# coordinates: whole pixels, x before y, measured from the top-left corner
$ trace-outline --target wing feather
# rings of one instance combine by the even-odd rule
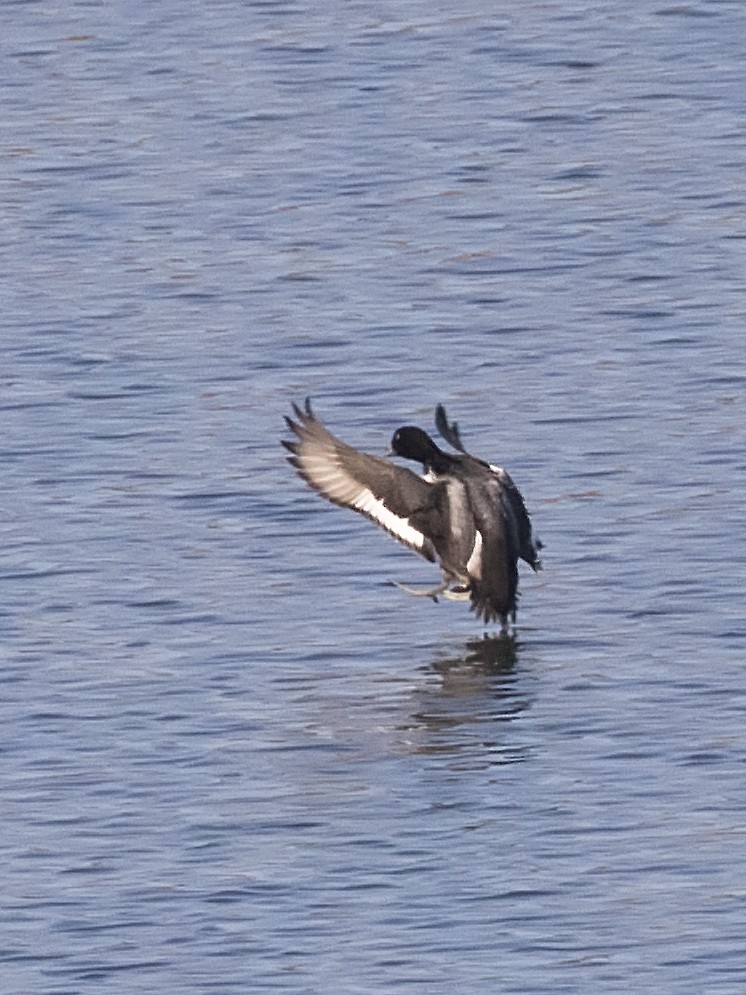
[[[365,516],[402,543],[432,561],[437,559],[433,545],[421,529],[412,524],[412,517],[432,504],[432,486],[408,469],[397,466],[382,458],[361,452],[347,445],[326,429],[313,413],[308,400],[304,409],[292,405],[297,421],[286,418],[287,425],[297,438],[282,443],[291,453],[289,461],[312,488],[332,503],[348,508]]]

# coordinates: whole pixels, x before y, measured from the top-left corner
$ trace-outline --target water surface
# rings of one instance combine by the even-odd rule
[[[745,966],[744,495],[744,12],[741,3],[712,0],[627,11],[603,0],[512,6],[216,2],[199,7],[72,3],[58,9],[32,1],[5,4],[1,103],[3,236],[0,252],[2,463],[0,650],[3,828],[0,832],[3,992],[119,992],[590,993],[623,991],[734,995],[746,989]],[[408,599],[389,582],[430,583],[433,569],[356,517],[326,506],[291,473],[278,442],[290,403],[309,395],[330,428],[351,443],[382,454],[397,424],[431,425],[435,402],[444,402],[472,450],[507,467],[521,487],[545,545],[545,572],[525,575],[515,643],[486,634],[463,605]]]

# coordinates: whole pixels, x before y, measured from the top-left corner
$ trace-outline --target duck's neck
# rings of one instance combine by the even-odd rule
[[[442,475],[447,473],[452,470],[454,462],[454,458],[441,450],[435,445],[432,452],[428,453],[426,461],[423,463],[424,469],[437,475]]]

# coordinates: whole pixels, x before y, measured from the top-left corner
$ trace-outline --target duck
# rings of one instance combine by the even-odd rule
[[[509,632],[509,622],[515,625],[518,593],[518,558],[525,560],[535,571],[541,568],[539,552],[543,545],[535,536],[521,493],[505,470],[469,454],[462,444],[458,424],[449,422],[443,405],[436,405],[435,428],[456,453],[444,452],[424,429],[407,424],[394,431],[388,453],[421,464],[423,476],[384,457],[362,452],[333,435],[315,415],[308,397],[302,407],[293,403],[293,416],[284,419],[294,438],[280,440],[291,455],[287,459],[303,480],[329,502],[362,514],[408,548],[441,568],[441,583],[425,589],[396,585],[411,595],[470,602],[471,610],[488,625],[499,622],[501,632]]]

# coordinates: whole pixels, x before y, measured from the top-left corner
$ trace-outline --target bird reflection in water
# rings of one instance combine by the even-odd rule
[[[469,640],[466,644],[466,652],[456,657],[434,663],[432,668],[446,677],[451,670],[461,670],[468,669],[480,671],[489,674],[506,674],[513,670],[517,657],[517,644],[515,638],[503,634],[495,635],[484,634],[483,638]]]
[[[423,686],[416,695],[407,734],[409,749],[418,754],[451,755],[462,763],[484,765],[512,763],[526,759],[528,748],[516,734],[515,721],[531,705],[525,679],[515,668],[521,646],[510,636],[486,636],[481,639],[469,640],[461,654],[436,660],[430,667],[441,679]]]

